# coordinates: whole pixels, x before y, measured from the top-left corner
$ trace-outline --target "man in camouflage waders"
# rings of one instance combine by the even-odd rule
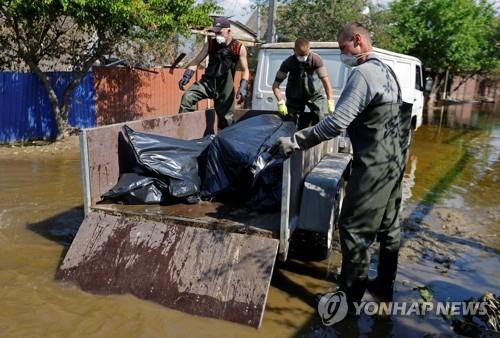
[[[247,59],[247,52],[245,46],[239,41],[232,38],[231,33],[229,20],[224,17],[216,17],[214,20],[214,26],[209,30],[215,33],[215,38],[211,38],[203,47],[201,51],[188,65],[184,73],[183,77],[179,82],[179,88],[184,91],[184,86],[188,83],[200,63],[209,55],[209,63],[201,80],[193,84],[183,95],[178,113],[190,112],[195,110],[195,106],[197,102],[203,99],[210,98],[214,100],[215,108],[218,118],[218,127],[222,129],[231,124],[233,119],[235,99],[234,86],[234,78],[238,61],[239,61],[243,70],[243,74],[236,97],[239,103],[244,101],[248,93],[248,83],[249,73]]]
[[[349,23],[339,33],[338,40],[342,62],[353,68],[338,102],[334,113],[314,126],[297,132],[292,137],[280,138],[274,148],[284,156],[289,156],[295,149],[307,149],[321,142],[338,136],[346,128],[353,147],[352,170],[346,190],[339,221],[339,231],[342,255],[342,263],[339,290],[345,292],[351,315],[354,309],[353,302],[360,302],[364,294],[366,288],[381,301],[391,301],[393,293],[393,287],[397,270],[398,253],[400,245],[400,228],[398,220],[402,192],[401,187],[407,151],[410,121],[407,117],[411,112],[411,106],[402,102],[398,81],[393,71],[374,55],[368,30],[359,23]],[[368,281],[369,256],[368,249],[376,239],[380,242],[377,279]]]
[[[278,112],[287,119],[295,122],[299,130],[316,124],[335,109],[333,91],[330,84],[327,71],[322,59],[319,55],[310,51],[310,46],[309,41],[303,38],[300,38],[295,41],[294,48],[294,54],[283,61],[276,75],[272,88],[275,96],[278,102]],[[281,94],[280,85],[288,76],[286,88],[286,103]],[[304,112],[306,106],[309,108],[310,112]]]

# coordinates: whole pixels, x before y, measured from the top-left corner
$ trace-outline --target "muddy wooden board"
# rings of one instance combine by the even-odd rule
[[[153,301],[168,307],[196,315],[211,317],[235,322],[259,328],[262,319],[278,246],[278,240],[270,238],[179,225],[172,221],[157,222],[138,218],[122,217],[108,214],[102,211],[92,211],[83,222],[69,250],[56,274],[57,279],[75,282],[84,290],[100,294],[117,294],[130,293],[140,298]]]
[[[280,217],[280,212],[259,212],[236,205],[231,205],[216,201],[201,201],[194,204],[156,205],[133,205],[111,204],[99,204],[92,208],[94,210],[103,210],[114,214],[141,217],[161,222],[167,220],[174,220],[180,225],[200,227],[208,229],[216,229],[233,232],[259,235],[266,237],[279,237]]]

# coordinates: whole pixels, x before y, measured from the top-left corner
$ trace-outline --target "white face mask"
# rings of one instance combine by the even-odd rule
[[[346,54],[342,54],[340,55],[341,59],[341,62],[350,67],[354,67],[358,65],[358,59],[361,57],[373,53],[371,52],[365,52],[367,53],[355,54],[357,55]]]
[[[226,42],[226,38],[224,36],[220,35],[216,35],[215,38],[217,43],[220,44],[225,44]]]
[[[296,55],[297,60],[300,62],[306,62],[308,57],[308,55],[304,56],[300,56]]]

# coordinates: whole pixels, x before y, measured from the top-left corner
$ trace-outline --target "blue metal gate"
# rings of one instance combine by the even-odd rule
[[[57,128],[46,90],[34,73],[0,72],[0,143],[11,143],[17,141],[22,141],[40,139],[50,139],[57,136]],[[94,87],[92,73],[88,72],[83,78],[81,82],[72,94],[68,119],[71,126],[82,128],[94,127],[96,123],[96,115],[94,97]],[[47,74],[59,99],[61,99],[64,90],[68,85],[73,76],[73,72],[51,72]]]

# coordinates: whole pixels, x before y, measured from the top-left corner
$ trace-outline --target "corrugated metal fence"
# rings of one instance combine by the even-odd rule
[[[155,73],[135,69],[123,68],[94,67],[94,75],[97,121],[97,125],[104,125],[145,118],[151,118],[161,116],[177,114],[183,92],[178,88],[178,83],[184,73],[184,69],[175,69],[170,68],[154,69]],[[198,109],[206,109],[210,104],[206,99],[198,103]],[[203,71],[198,70],[188,86],[201,78]]]
[[[30,73],[1,72],[0,77],[0,143],[9,143],[17,141],[54,138],[57,134],[57,127],[47,94],[42,84],[34,74]],[[84,76],[80,85],[73,93],[70,106],[69,121],[70,125],[81,128],[96,126],[96,120],[94,97],[93,75],[89,73]],[[61,98],[64,90],[73,76],[72,72],[50,72],[49,77],[58,97]]]
[[[184,92],[179,89],[178,84],[184,73],[184,69],[176,68],[168,68],[154,69],[155,73],[137,69],[122,68],[94,67],[94,87],[96,107],[96,119],[97,125],[104,125],[147,118],[177,114],[182,96]],[[213,106],[212,100],[200,100],[196,106],[199,111]],[[202,77],[204,70],[199,69],[185,87],[187,88]],[[234,83],[237,89],[241,79],[242,71],[236,71]],[[251,86],[253,78],[252,73],[249,81]]]
[[[69,121],[70,125],[80,128],[85,128],[145,118],[177,114],[183,92],[178,87],[178,82],[183,75],[184,69],[155,69],[156,73],[120,67],[94,67],[92,73],[88,73],[73,93],[70,106]],[[40,82],[33,73],[22,73],[0,72],[0,143],[11,143],[17,141],[54,138],[57,133],[56,123],[50,105],[47,93]],[[73,76],[71,72],[53,72],[48,75],[59,98]],[[214,105],[210,100],[203,100],[198,103],[197,109],[205,109]],[[201,78],[204,70],[198,70],[188,86]],[[241,72],[237,72],[235,78],[236,88],[241,77]]]

